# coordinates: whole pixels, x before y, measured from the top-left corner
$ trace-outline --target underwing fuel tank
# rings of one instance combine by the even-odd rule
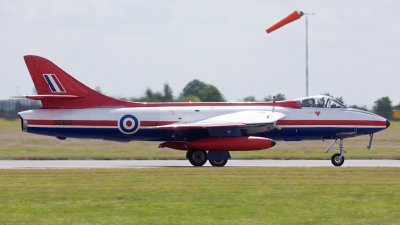
[[[266,138],[259,137],[255,137],[249,136],[251,137],[213,137],[205,138],[186,143],[185,145],[189,148],[193,148],[197,149],[215,151],[245,151],[258,150],[267,149],[275,146],[276,142],[273,140]]]

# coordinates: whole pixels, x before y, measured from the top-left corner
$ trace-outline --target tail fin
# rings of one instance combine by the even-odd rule
[[[43,108],[84,108],[107,107],[124,107],[127,102],[111,98],[95,91],[86,86],[74,78],[47,59],[38,56],[28,55],[23,57],[24,59],[38,94],[36,95],[27,96],[27,98],[38,100],[41,100]]]

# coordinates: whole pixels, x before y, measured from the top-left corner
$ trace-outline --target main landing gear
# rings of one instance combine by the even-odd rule
[[[207,161],[207,152],[203,150],[193,149],[189,149],[191,150],[187,151],[187,155],[186,156],[189,161],[192,165],[197,167],[199,166],[203,166]]]
[[[343,146],[344,141],[342,140],[344,139],[340,139],[339,147],[340,149],[340,153],[336,153],[332,155],[331,160],[332,164],[337,167],[343,165],[343,164],[345,160],[344,155],[346,152],[346,151]],[[330,150],[335,143],[338,144],[336,139],[328,148],[325,152],[326,153]]]
[[[215,167],[222,167],[226,165],[224,164],[226,164],[228,160],[209,160],[210,164]]]
[[[207,161],[208,160],[212,166],[217,167],[223,167],[228,162],[228,158],[230,158],[229,152],[218,152],[210,151],[208,154],[206,151],[197,149],[191,149],[187,151],[186,157],[192,165],[196,167],[203,166]]]

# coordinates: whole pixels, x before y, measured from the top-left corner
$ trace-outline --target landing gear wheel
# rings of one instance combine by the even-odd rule
[[[339,167],[337,166],[341,166],[344,162],[345,160],[344,156],[340,157],[341,154],[337,153],[333,155],[332,154],[331,161],[333,165]]]
[[[222,167],[226,165],[224,164],[226,164],[228,160],[209,160],[210,164],[215,167]]]
[[[193,149],[192,149],[187,152],[187,157],[190,163],[194,166],[203,166],[207,161],[207,152],[203,150]]]

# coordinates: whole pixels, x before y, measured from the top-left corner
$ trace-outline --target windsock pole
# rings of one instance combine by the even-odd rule
[[[306,13],[306,20],[305,18],[306,24],[306,96],[309,96],[308,87],[309,86],[308,81],[308,17]]]
[[[313,15],[316,13],[304,13],[306,18],[306,47],[306,96],[309,96],[308,85],[309,87],[308,78],[308,15]]]

